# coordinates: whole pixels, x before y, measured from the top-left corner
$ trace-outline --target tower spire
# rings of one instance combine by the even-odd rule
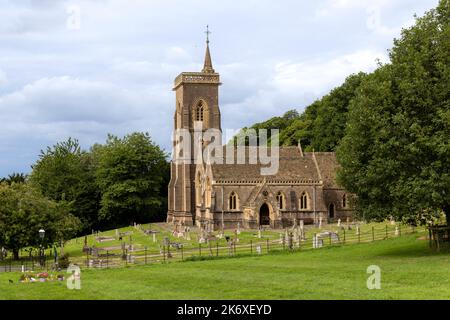
[[[215,73],[215,71],[212,66],[212,62],[209,47],[209,35],[211,32],[209,31],[209,27],[207,24],[205,34],[206,32],[206,51],[205,55],[204,66],[202,70],[203,73]]]

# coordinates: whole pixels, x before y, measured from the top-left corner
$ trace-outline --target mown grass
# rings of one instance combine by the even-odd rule
[[[20,273],[0,273],[0,299],[7,299],[446,299],[450,298],[450,254],[430,251],[427,241],[417,239],[422,233],[393,239],[356,245],[348,245],[291,253],[287,252],[258,256],[170,263],[124,268],[96,270],[82,270],[82,290],[68,290],[64,282],[32,283],[18,283]],[[381,290],[367,290],[366,282],[369,275],[366,271],[369,265],[378,265],[381,269]],[[9,279],[14,281],[11,285]]]

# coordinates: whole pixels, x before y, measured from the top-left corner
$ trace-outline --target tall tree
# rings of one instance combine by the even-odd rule
[[[162,194],[166,193],[168,168],[166,160],[167,156],[151,139],[147,133],[133,133],[121,138],[109,135],[105,145],[96,147],[99,163],[96,173],[96,180],[102,195],[99,216],[103,221],[103,225],[117,226],[131,223],[151,220],[163,210],[164,199]]]
[[[437,8],[428,12],[421,18],[417,18],[415,26],[402,31],[402,37],[394,41],[394,47],[390,53],[391,63],[381,68],[362,82],[360,89],[350,108],[349,121],[345,137],[338,150],[338,158],[343,168],[337,176],[345,187],[357,195],[358,211],[370,218],[382,218],[391,214],[398,217],[413,217],[419,214],[444,212],[450,222],[450,34],[450,0],[441,0]]]
[[[97,215],[99,208],[100,194],[96,185],[94,176],[96,161],[93,154],[81,150],[79,143],[76,139],[69,138],[68,140],[58,143],[52,147],[48,147],[46,151],[42,151],[36,164],[32,165],[32,172],[30,178],[30,182],[40,190],[44,195],[53,200],[58,201],[66,201],[70,204],[71,212],[81,220],[83,224],[83,231],[90,231],[92,227],[98,227],[98,221]]]

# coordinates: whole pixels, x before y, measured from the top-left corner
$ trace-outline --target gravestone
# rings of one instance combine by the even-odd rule
[[[256,248],[257,255],[258,253],[259,255],[262,253],[261,246],[261,245],[257,245]]]
[[[321,215],[319,218],[319,227],[321,230],[322,226],[322,219],[323,219]]]
[[[262,237],[261,233],[261,229],[259,229],[258,232],[258,238],[260,239]]]
[[[358,224],[356,227],[356,235],[360,235],[360,227]]]
[[[399,236],[399,229],[398,225],[396,225],[395,230],[395,236]]]
[[[317,236],[319,235],[314,235],[313,238],[313,248],[319,248],[323,247],[323,239],[321,239]]]
[[[154,244],[156,241],[157,243],[156,234],[156,233],[152,233],[153,239]]]
[[[241,234],[240,226],[240,222],[238,222],[237,225],[237,234]]]
[[[390,224],[393,225],[395,225],[396,224],[395,219],[391,216],[390,220]]]
[[[341,220],[339,217],[337,225],[339,228],[341,225]]]

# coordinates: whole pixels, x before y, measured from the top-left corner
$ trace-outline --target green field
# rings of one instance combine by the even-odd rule
[[[30,283],[18,283],[20,273],[0,273],[0,299],[7,299],[450,299],[450,253],[437,253],[430,250],[422,233],[381,241],[332,247],[290,253],[285,251],[261,256],[226,258],[204,261],[179,262],[109,269],[82,269],[82,290],[68,290],[64,282]],[[366,282],[369,275],[366,271],[369,265],[378,265],[381,269],[381,290],[367,290]]]

